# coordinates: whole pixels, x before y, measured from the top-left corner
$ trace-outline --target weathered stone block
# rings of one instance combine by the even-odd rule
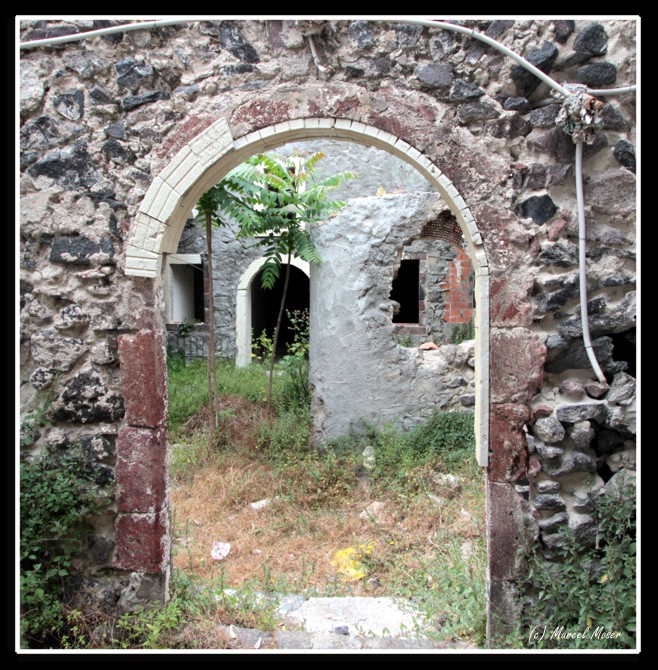
[[[552,199],[548,194],[541,196],[532,196],[517,205],[514,211],[521,218],[531,218],[537,225],[542,225],[551,219],[557,213],[558,209]]]
[[[555,460],[548,460],[543,463],[543,471],[551,477],[561,477],[576,472],[585,472],[592,473],[596,472],[596,462],[593,458],[586,454],[581,452],[567,452],[562,456],[561,461]]]
[[[568,515],[563,512],[552,515],[545,519],[540,520],[538,524],[540,531],[548,534],[557,532],[557,530],[568,522]]]
[[[111,96],[113,95],[103,87],[99,85],[93,85],[89,90],[89,96],[93,103],[99,105],[113,104],[117,101]]]
[[[468,102],[482,97],[485,93],[485,91],[475,84],[461,79],[456,79],[451,86],[449,96],[449,100],[453,102]]]
[[[558,127],[547,131],[533,142],[539,150],[546,152],[560,162],[569,163],[573,164],[575,157],[575,146],[570,136]],[[583,145],[583,160],[586,161],[603,149],[608,146],[607,137],[602,133],[598,133],[592,145]]]
[[[527,403],[534,394],[541,383],[546,349],[538,335],[524,328],[515,328],[508,331],[493,329],[490,339],[490,378],[492,403]]]
[[[68,371],[78,359],[87,349],[82,339],[62,337],[53,329],[47,329],[36,333],[30,338],[30,347],[32,356],[35,361],[46,368],[53,370]]]
[[[540,418],[534,423],[532,430],[535,436],[544,442],[550,444],[558,443],[564,439],[565,434],[565,430],[561,423],[556,418],[551,416],[552,417]]]
[[[86,143],[80,141],[69,147],[59,150],[55,150],[47,154],[28,169],[28,174],[34,177],[45,176],[54,180],[67,190],[74,190],[80,188],[89,190],[100,178],[97,167],[87,149]]]
[[[89,368],[78,373],[66,383],[63,390],[57,399],[53,402],[52,415],[54,419],[76,423],[112,422],[123,417],[124,413],[123,398],[117,393],[107,387],[98,373]]]
[[[143,105],[152,103],[161,100],[166,100],[170,98],[170,94],[161,90],[151,92],[136,96],[127,96],[121,99],[121,108],[125,111],[130,111]]]
[[[156,430],[126,427],[119,432],[116,441],[116,452],[117,456],[116,471],[118,512],[154,513],[161,508],[165,498],[166,476],[166,440],[163,428]]]
[[[80,90],[70,90],[54,97],[53,104],[58,113],[65,118],[73,121],[82,119],[84,115],[84,93]]]
[[[548,461],[558,462],[554,460],[558,458],[565,452],[563,448],[559,446],[550,446],[535,437],[528,435],[527,438],[528,446],[532,445],[532,450],[536,452],[542,460],[543,462]]]
[[[608,62],[597,62],[579,67],[576,72],[576,80],[580,83],[592,88],[597,88],[609,85],[615,83],[617,76],[617,70],[616,66]]]
[[[112,262],[114,255],[114,245],[110,237],[102,237],[99,243],[81,235],[69,235],[56,238],[53,241],[50,254],[51,263],[71,264],[88,266],[93,264],[97,265]]]
[[[516,96],[518,97],[510,97],[505,100],[503,104],[503,108],[507,111],[516,111],[522,113],[530,111],[530,104],[526,97]]]
[[[121,145],[116,139],[110,139],[102,145],[101,150],[106,157],[119,163],[133,163],[136,157],[130,149]]]
[[[574,424],[569,431],[569,435],[577,449],[583,450],[588,448],[595,434],[593,427],[589,421],[582,421]]]
[[[470,102],[460,105],[457,110],[457,118],[459,122],[464,124],[488,119],[493,119],[499,117],[501,113],[500,109],[492,102],[488,101]]]
[[[91,347],[90,351],[92,362],[99,365],[107,365],[113,363],[116,359],[116,351],[110,346],[108,342],[96,342]]]
[[[606,463],[612,472],[617,472],[623,469],[634,471],[637,469],[636,452],[636,448],[628,448],[619,452],[615,452],[609,455],[606,459]]]
[[[566,506],[562,497],[558,494],[537,494],[535,497],[533,503],[536,510],[550,510],[561,511],[566,509]]]
[[[82,436],[79,440],[81,446],[86,452],[89,459],[94,462],[102,461],[108,459],[113,459],[115,455],[115,446],[113,440],[108,436],[101,433],[98,434]]]
[[[431,89],[448,89],[452,84],[454,77],[453,67],[445,63],[440,64],[432,64],[420,66],[416,69],[416,76],[422,84]]]
[[[233,22],[227,21],[221,21],[219,28],[219,33],[218,35],[220,44],[236,58],[242,62],[251,63],[257,63],[261,60],[256,50],[244,37],[237,26]]]
[[[581,31],[575,39],[573,47],[575,51],[587,54],[589,56],[601,56],[607,54],[608,37],[603,26],[598,23],[593,23]]]
[[[42,390],[50,386],[55,378],[56,374],[55,370],[41,367],[39,367],[30,375],[30,382],[35,389]]]
[[[515,491],[511,484],[489,481],[487,485],[487,507],[489,528],[496,528],[497,532],[488,537],[489,553],[489,573],[491,579],[512,580],[520,576],[524,569],[523,551],[527,542],[531,542],[535,533],[527,501]]]
[[[125,396],[126,420],[130,426],[156,428],[162,426],[166,420],[166,406],[165,402],[166,382],[163,344],[153,331],[143,330],[134,335],[121,335],[118,339],[118,350],[123,382],[122,386]]]
[[[604,423],[607,416],[607,408],[605,403],[593,403],[569,404],[561,405],[556,408],[556,416],[559,421],[569,423],[573,423],[590,420],[594,420],[600,423]]]
[[[351,21],[348,30],[348,34],[351,40],[356,44],[359,49],[371,49],[375,44],[375,36],[369,22],[364,20]]]
[[[580,344],[573,344],[565,351],[561,352],[552,360],[546,363],[545,370],[550,373],[559,373],[573,369],[589,369],[591,365],[584,345]],[[612,339],[608,337],[601,337],[592,341],[592,347],[596,358],[599,363],[604,363],[610,359],[613,349]]]
[[[529,418],[529,408],[523,405],[505,404],[503,405],[491,405],[490,424],[490,463],[488,476],[491,481],[508,481],[513,482],[524,478],[526,473],[527,451],[525,435],[522,429]]]
[[[607,401],[614,404],[625,405],[630,404],[635,397],[636,383],[635,378],[623,372],[616,374],[610,387],[610,390],[607,396]]]
[[[537,483],[537,491],[540,493],[558,493],[561,487],[560,482],[555,481],[550,481],[546,480]]]
[[[533,128],[549,128],[554,126],[558,114],[562,106],[558,104],[551,104],[534,110],[527,115],[527,119]]]
[[[524,57],[544,73],[548,73],[552,70],[558,55],[558,50],[556,46],[550,42],[545,42],[541,48],[531,52]],[[515,65],[512,69],[511,73],[512,79],[520,96],[527,97],[531,94],[540,83],[540,80],[531,73],[525,68],[519,65]]]
[[[55,318],[53,324],[56,329],[63,330],[81,325],[87,324],[89,321],[89,316],[83,312],[81,306],[77,304],[73,304],[63,307]]]
[[[571,20],[556,20],[554,23],[554,32],[556,40],[561,44],[565,44],[568,39],[575,30],[575,21]]]
[[[609,215],[614,214],[626,215],[635,211],[636,207],[636,179],[634,174],[625,169],[613,168],[604,173],[601,177],[590,181],[585,186],[585,201],[591,206],[593,211]]]
[[[34,120],[27,123],[21,128],[19,145],[22,152],[33,152],[37,159],[41,157],[46,150],[76,138],[84,131],[84,127],[80,124],[69,123],[64,121],[59,121],[48,115],[43,115]]]
[[[621,140],[614,146],[613,154],[620,164],[634,173],[636,172],[636,162],[635,147],[630,143],[625,140]]]
[[[20,64],[20,76],[19,87],[20,105],[21,113],[25,114],[37,110],[41,104],[45,93],[45,88],[40,76],[36,65],[30,61],[22,60]]]
[[[150,63],[143,60],[139,61],[132,57],[128,57],[119,61],[115,64],[115,68],[117,75],[117,83],[134,94],[143,84],[152,84],[154,76],[154,70]]]
[[[114,566],[120,569],[131,570],[149,573],[158,573],[163,569],[166,532],[158,514],[118,514],[116,521],[115,551]]]

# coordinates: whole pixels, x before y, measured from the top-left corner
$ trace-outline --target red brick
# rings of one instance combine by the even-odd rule
[[[156,428],[164,425],[166,420],[166,370],[164,338],[162,334],[149,330],[143,330],[134,335],[121,335],[118,339],[118,348],[126,410],[125,419],[130,426]]]
[[[163,571],[168,543],[168,538],[161,514],[119,514],[116,519],[115,528],[116,533],[115,538],[116,547],[115,552],[114,566],[120,569],[129,570],[137,570],[149,573],[158,573]]]
[[[163,428],[156,430],[144,428],[124,427],[118,435],[116,441],[117,459],[116,468],[118,512],[143,513],[154,512],[162,507],[166,490],[166,447],[165,432]]]
[[[526,477],[527,457],[527,445],[523,428],[529,418],[530,414],[528,407],[524,405],[510,404],[497,405],[493,404],[490,409],[490,454],[488,476],[491,481],[507,481],[514,482]]]

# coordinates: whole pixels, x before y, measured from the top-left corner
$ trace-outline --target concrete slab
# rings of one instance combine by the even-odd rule
[[[423,637],[421,629],[423,622],[422,615],[404,601],[384,597],[378,598],[356,597],[335,597],[331,598],[311,598],[304,602],[299,608],[289,612],[286,616],[286,620],[289,624],[301,627],[307,632],[327,634],[334,633],[338,627],[343,633],[346,626],[349,636],[361,635],[371,637],[397,637],[416,638]]]

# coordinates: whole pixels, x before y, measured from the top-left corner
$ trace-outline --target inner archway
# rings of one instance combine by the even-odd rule
[[[257,274],[251,284],[251,315],[252,339],[265,332],[268,338],[273,338],[284,289],[286,265],[282,265],[281,273],[272,289],[266,289],[262,287],[261,282],[262,271]],[[304,271],[292,265],[290,269],[290,278],[285,301],[280,333],[275,354],[278,357],[284,357],[293,341],[289,312],[309,310],[309,277]]]

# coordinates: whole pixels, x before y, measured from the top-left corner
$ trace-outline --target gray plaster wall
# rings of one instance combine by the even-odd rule
[[[333,193],[337,199],[347,200],[352,198],[376,195],[379,189],[383,189],[388,193],[419,192],[433,192],[433,188],[425,178],[411,166],[395,156],[378,149],[350,142],[331,140],[327,139],[293,143],[281,147],[277,152],[286,156],[296,150],[309,153],[322,152],[326,156],[318,163],[317,178],[320,179],[343,171],[354,171],[357,177],[340,185]]]
[[[394,273],[401,260],[404,244],[417,236],[424,225],[438,214],[446,206],[436,194],[414,193],[396,196],[370,197],[352,200],[337,216],[313,228],[312,236],[324,262],[311,267],[310,352],[310,378],[314,393],[313,403],[314,437],[319,440],[342,436],[365,422],[381,427],[390,422],[407,430],[437,409],[462,409],[473,401],[473,341],[442,347],[436,352],[398,346],[392,321],[393,309],[389,296]]]

